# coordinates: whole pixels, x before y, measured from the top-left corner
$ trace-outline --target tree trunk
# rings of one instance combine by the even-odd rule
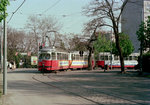
[[[124,59],[122,51],[120,46],[119,37],[118,33],[120,32],[118,32],[114,29],[115,36],[116,42],[116,46],[118,50],[119,54],[120,61],[121,67],[121,73],[125,73],[124,64]]]
[[[89,51],[88,62],[88,68],[89,70],[93,70],[92,65],[92,49],[93,48],[89,47]]]

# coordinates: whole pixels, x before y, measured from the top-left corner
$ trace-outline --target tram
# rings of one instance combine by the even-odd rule
[[[38,71],[53,71],[58,70],[73,69],[80,69],[87,68],[88,66],[88,57],[87,53],[85,53],[81,56],[78,51],[74,52],[68,52],[55,48],[44,48],[40,49],[38,60]]]
[[[104,68],[106,65],[110,68],[112,67],[113,68],[120,68],[121,66],[119,58],[119,56],[114,56],[116,55],[109,53],[111,52],[101,52],[100,54],[99,52],[98,58],[96,62],[98,67]],[[138,59],[139,53],[133,53],[131,54],[127,57],[124,58],[124,64],[125,66],[123,67],[128,68],[134,68],[138,63]]]

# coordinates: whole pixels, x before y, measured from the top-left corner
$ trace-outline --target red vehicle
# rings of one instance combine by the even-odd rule
[[[99,66],[99,67],[103,68],[107,65],[110,69],[111,67],[114,68],[120,68],[121,67],[119,57],[114,55],[115,54],[111,54],[110,52],[103,52],[99,53],[99,55],[97,61],[97,66]],[[137,59],[138,60],[139,53],[133,53],[127,57],[124,58],[124,62],[125,68],[134,68],[138,63]]]
[[[38,71],[53,71],[57,70],[70,69],[76,69],[87,68],[88,66],[88,58],[87,54],[83,54],[83,56],[80,56],[79,52],[68,53],[68,52],[57,50],[59,49],[49,48],[44,48],[40,50],[38,61]]]

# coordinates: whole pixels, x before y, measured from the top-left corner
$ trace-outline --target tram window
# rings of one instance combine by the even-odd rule
[[[56,60],[56,55],[53,51],[52,54],[52,60]]]
[[[105,56],[105,60],[108,60],[108,56]]]
[[[128,57],[123,58],[126,60],[128,60]]]
[[[118,56],[114,56],[114,60],[119,60]]]
[[[112,60],[112,56],[109,56],[109,60]]]
[[[73,54],[71,54],[71,60],[73,60]]]
[[[138,60],[138,56],[133,56],[133,60]]]
[[[44,55],[45,59],[50,59],[50,54],[46,54]]]
[[[80,60],[83,60],[83,56],[80,56]]]
[[[62,54],[61,58],[62,56],[61,60],[67,60],[67,54],[63,54],[62,52],[61,56]]]
[[[65,56],[64,58],[64,54],[61,53],[61,60],[64,60]]]
[[[67,61],[69,58],[67,53],[67,55]]]
[[[65,60],[68,60],[68,54],[65,54]]]
[[[129,56],[129,60],[132,60],[132,56]]]
[[[86,54],[84,57],[84,60],[88,60],[88,56]]]
[[[76,60],[79,60],[79,55],[76,55]]]
[[[104,56],[100,56],[100,60],[104,60]]]
[[[57,53],[57,59],[60,60],[61,60],[61,54],[59,53]]]
[[[66,60],[66,54],[64,54],[64,60]]]
[[[43,59],[43,54],[40,54],[39,59]]]
[[[39,59],[50,59],[50,54],[42,53],[44,54],[40,54]]]
[[[113,57],[109,56],[109,60],[111,60],[111,58]]]
[[[72,54],[72,60],[75,60],[75,54]]]

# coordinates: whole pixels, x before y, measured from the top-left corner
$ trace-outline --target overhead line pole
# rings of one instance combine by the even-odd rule
[[[3,22],[1,25],[1,68],[0,73],[2,73],[3,67]]]
[[[3,30],[4,28],[3,35],[4,33],[3,40],[3,95],[6,95],[7,93],[7,27],[6,23],[7,25],[6,18],[6,14],[4,10],[4,21],[3,25],[4,23]]]

